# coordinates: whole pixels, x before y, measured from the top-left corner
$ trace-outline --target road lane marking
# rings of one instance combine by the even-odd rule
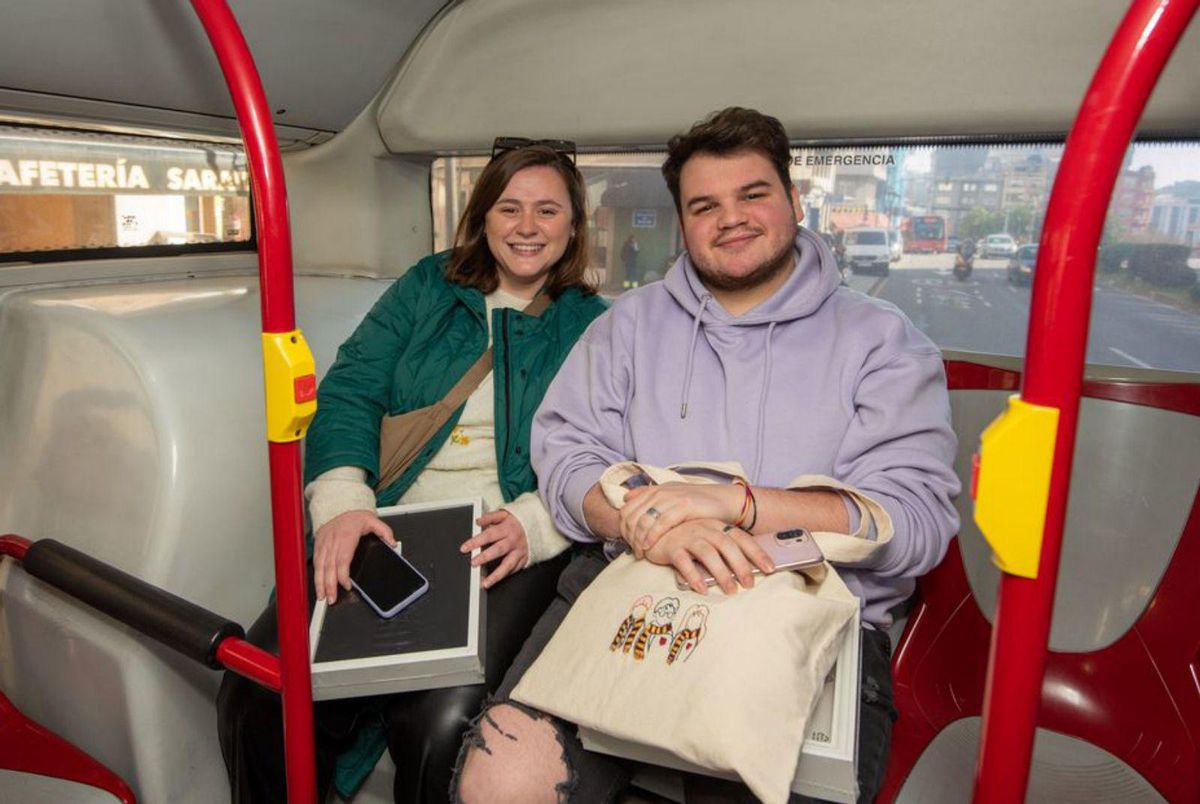
[[[867,295],[874,297],[878,297],[883,285],[887,282],[888,277],[885,276],[878,279],[876,283],[868,290]]]
[[[1123,351],[1114,347],[1108,347],[1110,351],[1130,361],[1139,367],[1148,368],[1152,368],[1152,366],[1146,362],[1142,361]]]

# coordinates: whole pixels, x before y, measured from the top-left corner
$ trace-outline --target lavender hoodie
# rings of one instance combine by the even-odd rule
[[[833,254],[821,239],[801,228],[796,239],[796,269],[776,294],[738,318],[730,316],[700,282],[686,253],[661,281],[622,295],[579,339],[548,390],[532,424],[532,459],[542,494],[562,534],[579,541],[597,541],[587,529],[582,509],[583,497],[612,462],[634,460],[662,466],[689,461],[740,461],[754,486],[783,487],[800,474],[830,475],[878,501],[893,519],[895,537],[866,561],[838,569],[848,586],[864,602],[863,621],[880,629],[891,624],[889,609],[912,594],[915,579],[939,563],[959,523],[952,499],[960,487],[951,465],[956,451],[942,359],[936,347],[894,306],[843,287]]]

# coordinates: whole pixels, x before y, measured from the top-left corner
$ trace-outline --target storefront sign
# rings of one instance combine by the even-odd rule
[[[657,210],[653,209],[634,209],[632,215],[632,226],[635,228],[656,228],[657,224]]]
[[[179,195],[200,194],[248,195],[250,183],[244,155],[238,151],[199,147],[193,149],[170,147],[121,147],[91,142],[75,144],[68,141],[0,135],[0,194],[18,193]]]

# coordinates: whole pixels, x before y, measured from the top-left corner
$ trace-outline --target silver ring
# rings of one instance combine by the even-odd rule
[[[652,506],[647,509],[644,513],[650,516],[656,520],[660,515],[662,513]]]

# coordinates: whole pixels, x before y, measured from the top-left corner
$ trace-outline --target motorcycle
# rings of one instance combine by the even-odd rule
[[[959,251],[956,255],[953,271],[953,276],[960,281],[965,281],[970,275],[973,269],[974,255],[972,252],[967,252]]]

